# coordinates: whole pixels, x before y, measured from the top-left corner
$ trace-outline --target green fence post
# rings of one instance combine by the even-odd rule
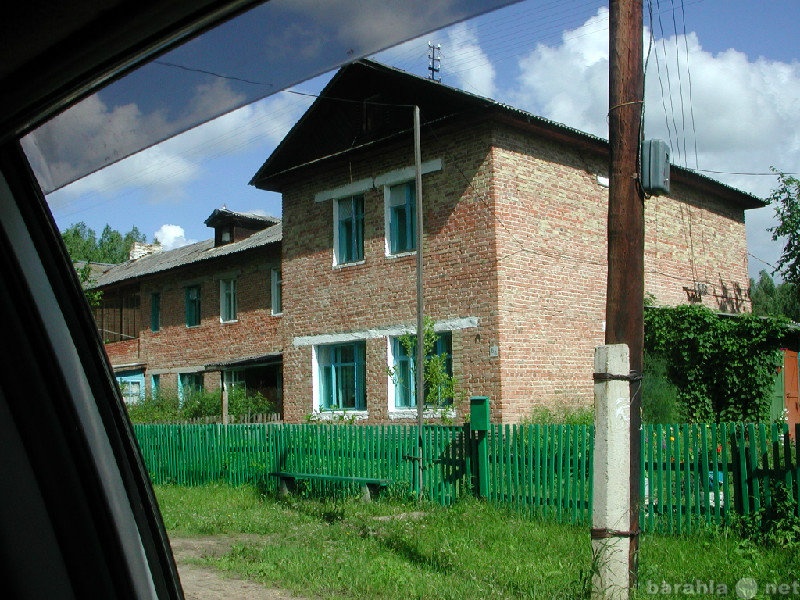
[[[478,496],[484,499],[488,497],[489,489],[489,480],[487,434],[490,424],[489,398],[480,396],[470,397],[470,424],[471,430],[477,434],[477,440],[475,448],[476,456],[475,463],[477,467],[477,486]]]

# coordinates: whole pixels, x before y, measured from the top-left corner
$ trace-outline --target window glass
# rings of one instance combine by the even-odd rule
[[[226,279],[220,281],[220,319],[223,323],[237,320],[237,288],[235,279]]]
[[[398,409],[416,407],[416,373],[414,356],[416,355],[416,336],[404,336],[392,339],[391,350],[393,364],[391,366],[391,391],[394,397],[394,407]],[[441,332],[436,335],[436,339],[432,350],[426,357],[426,364],[430,365],[433,360],[439,364],[430,370],[439,374],[442,379],[452,381],[452,332]],[[448,381],[425,381],[425,401],[426,405],[444,406],[452,403],[452,386],[448,385]]]
[[[183,405],[192,395],[202,393],[203,389],[203,377],[202,373],[179,373],[178,388],[179,403]]]
[[[200,285],[195,286],[190,286],[185,289],[185,319],[187,328],[200,325],[201,317],[201,302]]]
[[[271,271],[271,311],[274,316],[282,313],[282,274],[281,270],[277,268],[273,268]]]
[[[365,409],[365,342],[355,342],[351,343],[323,346],[318,347],[317,351],[319,372],[319,402],[321,410],[330,410]]]
[[[337,264],[349,263],[364,260],[364,234],[363,230],[364,220],[364,203],[363,196],[354,196],[352,197],[338,200],[335,205],[337,209],[335,239],[335,255]]]
[[[407,182],[402,184],[391,186],[389,190],[389,248],[391,254],[413,251],[416,246],[416,228],[415,224],[416,216],[415,201],[416,195],[414,182]]]

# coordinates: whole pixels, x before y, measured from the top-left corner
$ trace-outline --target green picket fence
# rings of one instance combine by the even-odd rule
[[[135,430],[152,482],[199,485],[220,480],[232,484],[255,483],[269,490],[277,490],[277,481],[268,474],[275,471],[307,472],[389,479],[400,492],[417,490],[418,431],[415,425],[352,426],[341,424],[266,424],[136,425]],[[640,523],[643,530],[685,534],[705,525],[730,523],[734,514],[753,514],[769,504],[775,485],[786,485],[795,501],[800,497],[800,449],[789,437],[786,425],[754,424],[645,425],[642,430],[641,459],[642,466]],[[423,471],[425,496],[445,506],[478,489],[478,435],[486,435],[488,482],[487,499],[492,502],[561,521],[584,524],[591,524],[593,427],[560,425],[491,425],[486,433],[472,431],[467,427],[426,425],[423,429],[424,457]],[[307,490],[314,494],[352,493],[353,489],[326,481],[313,481]]]
[[[769,505],[771,494],[777,484],[786,486],[795,500],[800,499],[800,447],[791,440],[787,424],[757,424],[724,423],[716,424],[649,425],[643,426],[641,453],[642,472],[641,485],[642,508],[640,514],[640,524],[644,530],[685,533],[710,524],[729,524],[734,515],[750,515]],[[799,425],[795,432],[795,440],[800,436]]]

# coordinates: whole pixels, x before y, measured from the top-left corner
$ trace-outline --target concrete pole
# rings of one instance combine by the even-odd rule
[[[594,394],[595,398],[595,431],[593,477],[592,551],[595,568],[592,583],[592,600],[628,600],[630,591],[630,434],[630,359],[627,344],[599,346],[595,352],[594,368],[595,374]]]

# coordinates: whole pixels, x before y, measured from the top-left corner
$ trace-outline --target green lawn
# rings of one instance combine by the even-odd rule
[[[263,535],[263,539],[249,537],[247,543],[235,544],[227,555],[206,561],[211,565],[269,585],[307,596],[330,598],[555,598],[574,599],[586,597],[592,565],[588,528],[550,523],[526,517],[476,501],[464,501],[451,508],[388,500],[365,504],[354,501],[324,502],[306,499],[278,500],[260,495],[254,488],[219,486],[192,487],[156,486],[156,493],[170,534],[197,535],[246,533]],[[751,577],[760,585],[756,598],[789,597],[793,595],[763,593],[767,583],[788,584],[783,591],[800,577],[800,556],[795,552],[765,549],[725,532],[711,531],[682,538],[650,534],[641,537],[640,586],[635,598],[683,598],[689,590],[702,593],[713,580],[712,592],[727,588],[727,597],[736,598],[735,585],[743,577]]]

